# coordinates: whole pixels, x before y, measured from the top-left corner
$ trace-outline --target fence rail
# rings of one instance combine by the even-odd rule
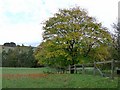
[[[71,70],[74,70],[77,74],[78,71],[82,71],[82,73],[85,73],[85,69],[86,70],[90,69],[93,70],[93,73],[95,76],[96,72],[97,70],[101,76],[105,76],[105,75],[102,71],[97,65],[98,64],[106,64],[110,63],[111,65],[111,75],[110,76],[113,80],[114,78],[114,74],[116,65],[115,67],[115,63],[120,63],[120,61],[114,60],[112,60],[110,61],[96,62],[93,63],[81,64],[69,65],[69,68],[67,69],[70,73]]]

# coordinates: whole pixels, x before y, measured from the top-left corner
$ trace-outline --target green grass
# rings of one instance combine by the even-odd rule
[[[3,88],[116,88],[117,86],[118,81],[116,77],[115,80],[111,80],[111,79],[99,76],[88,75],[84,74],[49,74],[45,77],[41,77],[35,78],[28,77],[12,78],[7,78],[3,77],[3,84],[2,82]],[[39,73],[43,74],[41,73],[46,72],[53,69],[45,68],[3,68],[3,74],[26,74]]]
[[[2,73],[5,74],[28,74],[37,73],[41,73],[49,71],[51,71],[51,69],[47,67],[43,68],[9,68],[5,67],[2,69]]]
[[[0,90],[2,89],[2,68],[0,66]]]

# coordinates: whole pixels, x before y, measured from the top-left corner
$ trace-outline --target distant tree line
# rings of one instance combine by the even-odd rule
[[[34,54],[33,49],[33,47],[29,46],[30,47],[26,46],[18,46],[20,45],[17,46],[13,48],[15,49],[9,49],[8,51],[4,50],[3,49],[2,56],[2,67],[37,67],[37,65],[38,67],[37,62],[34,57],[33,52]],[[9,44],[9,45],[13,46],[17,44],[10,43],[12,44]],[[8,45],[7,43],[3,44],[6,46],[7,45],[8,47]]]

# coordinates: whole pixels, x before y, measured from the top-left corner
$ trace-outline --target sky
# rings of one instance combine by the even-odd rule
[[[119,0],[0,0],[0,45],[5,43],[6,42],[15,42],[15,43],[20,45],[23,44],[28,46],[30,45],[34,46],[38,46],[42,41],[42,34],[43,32],[42,27],[43,25],[41,23],[47,20],[51,17],[53,17],[54,13],[58,12],[58,9],[71,8],[76,6],[80,6],[82,8],[86,9],[88,12],[89,16],[95,17],[98,21],[98,22],[102,22],[103,26],[107,27],[111,33],[112,31],[113,33],[112,24],[116,22],[117,22],[118,14],[118,4]]]

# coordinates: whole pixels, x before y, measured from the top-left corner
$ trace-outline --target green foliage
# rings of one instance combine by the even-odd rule
[[[14,49],[10,49],[7,51],[3,50],[2,55],[2,66],[5,67],[31,67],[35,65],[35,59],[33,54],[33,50],[32,47],[20,46],[15,47]]]
[[[112,53],[114,58],[115,59],[120,60],[120,23],[119,21],[116,25],[114,22],[113,27],[115,30],[115,35],[113,35],[113,47],[111,49],[115,52]]]
[[[88,16],[87,12],[84,10],[79,8],[79,7],[75,7],[77,8],[58,10],[60,11],[53,16],[55,17],[49,18],[44,24],[44,28],[43,26],[44,31],[43,36],[44,41],[39,45],[37,51],[36,49],[35,55],[36,59],[41,63],[49,65],[59,66],[61,67],[75,64],[80,63],[90,62],[96,60],[106,60],[106,59],[109,55],[109,53],[107,49],[106,49],[111,43],[111,36],[110,34],[105,27],[102,27],[102,24],[96,22],[95,18]],[[89,62],[88,60],[89,57]]]
[[[103,45],[100,46],[95,48],[96,49],[91,50],[91,53],[89,54],[92,58],[93,57],[94,60],[99,61],[104,61],[112,59],[111,58],[111,53],[108,51],[110,51],[110,47]]]

